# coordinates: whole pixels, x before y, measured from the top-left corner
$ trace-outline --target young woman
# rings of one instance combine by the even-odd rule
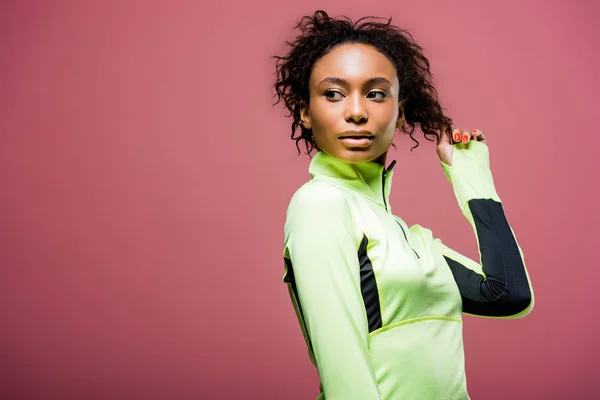
[[[290,295],[308,346],[309,355],[321,378],[319,399],[338,400],[405,399],[469,399],[466,386],[461,313],[498,318],[515,318],[527,315],[533,307],[533,293],[523,257],[494,186],[485,136],[481,130],[452,129],[452,120],[444,115],[432,83],[428,60],[408,33],[386,22],[331,18],[321,10],[312,16],[303,17],[297,27],[301,31],[287,55],[278,58],[276,92],[293,117],[292,140],[305,142],[308,155],[317,150],[308,167],[312,179],[296,191],[287,210],[284,251],[285,269],[284,282],[288,284]],[[387,153],[397,129],[413,138],[415,126],[436,143],[442,169],[453,187],[460,209],[473,227],[480,252],[480,264],[446,247],[431,231],[419,225],[408,226],[401,218],[392,214],[389,198],[395,161],[387,163]]]

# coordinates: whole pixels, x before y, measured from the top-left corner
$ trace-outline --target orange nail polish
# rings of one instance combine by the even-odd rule
[[[468,143],[469,139],[469,136],[468,135],[464,135],[463,138],[463,143]]]
[[[454,136],[454,140],[455,142],[459,142],[461,141],[461,137],[460,133],[455,133]]]

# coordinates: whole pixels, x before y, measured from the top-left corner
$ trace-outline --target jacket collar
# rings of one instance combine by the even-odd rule
[[[321,150],[316,153],[309,166],[309,173],[313,179],[326,181],[336,186],[346,188],[364,195],[391,212],[389,197],[391,188],[393,173],[392,169],[397,161],[393,160],[387,168],[375,162],[350,163],[330,155]]]

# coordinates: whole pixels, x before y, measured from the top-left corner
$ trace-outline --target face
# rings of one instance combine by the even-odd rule
[[[315,142],[320,149],[333,156],[352,163],[374,161],[384,165],[388,149],[392,142],[396,128],[401,128],[404,121],[404,114],[399,99],[399,84],[396,70],[391,61],[372,46],[352,43],[339,45],[315,63],[309,81],[309,106],[301,109],[301,120],[304,127],[312,130]]]

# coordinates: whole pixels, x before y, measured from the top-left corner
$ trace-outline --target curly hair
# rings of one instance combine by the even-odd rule
[[[423,55],[422,49],[407,31],[391,24],[391,17],[385,22],[368,21],[367,19],[379,19],[379,17],[364,17],[352,22],[348,17],[332,18],[324,11],[318,10],[311,16],[303,16],[294,29],[299,29],[300,33],[293,41],[285,43],[292,48],[286,55],[271,57],[276,59],[276,82],[274,86],[277,98],[275,105],[283,100],[286,108],[293,117],[291,138],[296,141],[296,146],[300,155],[299,141],[304,141],[307,155],[318,148],[313,139],[312,130],[304,128],[300,123],[300,111],[303,104],[309,105],[309,78],[315,62],[337,46],[344,43],[358,43],[371,45],[388,58],[395,66],[398,76],[400,89],[399,98],[404,104],[405,122],[402,129],[416,144],[411,151],[420,144],[413,136],[417,124],[428,141],[439,140],[442,130],[451,128],[452,120],[444,114],[438,99],[437,92],[432,83],[429,60]],[[300,135],[295,134],[300,127]]]

